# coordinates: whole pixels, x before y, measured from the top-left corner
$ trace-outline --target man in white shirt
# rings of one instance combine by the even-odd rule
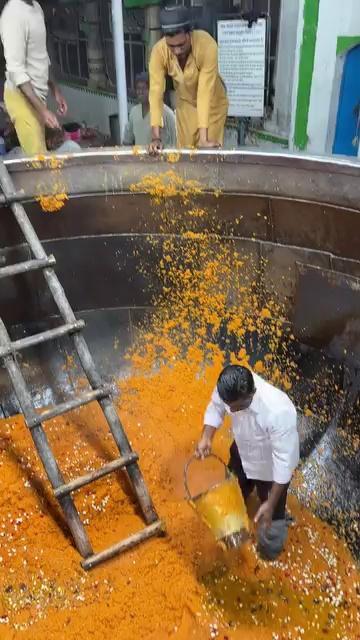
[[[59,90],[49,78],[49,59],[46,43],[46,30],[43,12],[37,0],[8,0],[1,15],[0,22],[0,30],[6,64],[6,80],[4,94],[4,100],[7,111],[15,127],[21,147],[26,155],[32,155],[46,152],[45,131],[45,126],[55,129],[60,126],[56,115],[49,110],[46,104],[49,86],[52,91],[58,106],[59,115],[65,115],[67,111],[67,105]]]
[[[129,118],[129,122],[125,130],[123,142],[124,145],[128,145],[149,146],[152,140],[152,134],[150,118],[149,89],[149,74],[145,72],[137,75],[135,84],[137,97],[139,104],[133,107],[130,112]],[[174,112],[166,105],[164,105],[163,116],[163,121],[164,125],[161,131],[161,139],[163,147],[172,148],[176,148],[176,122]]]
[[[255,522],[259,523],[258,534],[258,548],[262,556],[267,559],[275,559],[282,550],[286,539],[286,524],[285,511],[288,487],[293,473],[299,461],[299,439],[296,422],[297,416],[295,407],[287,395],[244,367],[237,365],[228,365],[221,373],[204,416],[204,429],[196,451],[198,457],[205,457],[210,454],[215,433],[222,423],[227,412],[231,417],[234,441],[230,450],[229,468],[237,476],[245,501],[255,487],[261,503],[255,517]]]

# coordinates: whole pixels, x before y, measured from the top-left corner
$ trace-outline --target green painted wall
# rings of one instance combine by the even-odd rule
[[[265,130],[250,127],[250,132],[260,139],[287,147],[289,142],[288,138],[274,134]]]
[[[160,4],[160,0],[124,0],[124,7],[127,8],[142,8],[148,6]]]
[[[313,74],[318,24],[320,0],[304,0],[304,9],[303,18],[304,18],[302,42],[300,51],[299,72],[294,135],[294,143],[295,147],[301,150],[306,148],[308,140],[307,128],[308,122],[310,98]]]

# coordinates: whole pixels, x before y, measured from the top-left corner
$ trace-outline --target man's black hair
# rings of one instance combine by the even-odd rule
[[[191,25],[190,12],[186,7],[174,5],[165,5],[160,12],[160,23],[161,29],[164,35],[173,36],[183,32],[187,33],[191,31]]]
[[[217,385],[217,389],[221,399],[226,403],[234,402],[253,393],[255,389],[254,379],[252,373],[248,368],[238,365],[227,365],[222,371],[218,379]]]
[[[150,80],[149,82],[149,73],[145,71],[144,72],[138,73],[135,78],[135,86],[140,82],[146,83],[149,87]]]

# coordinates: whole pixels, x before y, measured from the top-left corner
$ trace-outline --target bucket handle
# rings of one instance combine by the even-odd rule
[[[194,454],[188,461],[185,465],[184,470],[184,484],[187,497],[188,501],[192,501],[197,497],[191,495],[188,485],[188,471],[189,467],[194,460],[200,460]],[[231,477],[231,473],[227,466],[221,458],[215,454],[211,453],[206,457],[212,457],[216,459],[224,466],[225,470],[225,479],[229,479]]]

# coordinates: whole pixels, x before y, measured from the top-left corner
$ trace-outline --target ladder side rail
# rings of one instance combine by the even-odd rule
[[[139,500],[146,522],[150,523],[155,521],[158,517],[138,464],[133,464],[128,470],[128,475]],[[119,451],[121,455],[126,455],[132,451],[130,444],[122,426],[115,408],[111,400],[104,398],[100,403]],[[22,204],[12,203],[11,208],[18,223],[36,259],[42,259],[48,257],[30,221]],[[53,269],[47,268],[43,272],[54,299],[65,322],[69,323],[76,321],[74,313],[66,297],[64,290]],[[82,335],[73,335],[73,341],[81,363],[91,385],[95,389],[101,386],[102,382],[86,342]],[[0,184],[5,196],[11,196],[14,192],[13,182],[4,164],[0,162]]]
[[[146,523],[150,524],[158,520],[158,516],[151,498],[141,471],[138,464],[134,463],[126,468],[130,482],[138,498],[144,517]],[[107,397],[98,401],[103,411],[114,439],[117,446],[122,455],[126,455],[130,453],[132,449],[121,423],[117,412],[112,402]]]
[[[33,440],[46,473],[51,484],[54,489],[58,488],[64,484],[64,480],[49,443],[41,423],[29,431]],[[37,415],[29,392],[26,383],[19,366],[13,355],[9,355],[2,358],[8,373],[21,409],[25,418],[26,423],[36,419]],[[93,554],[92,549],[86,532],[71,496],[68,495],[58,499],[67,523],[75,541],[75,543],[81,555],[85,558]],[[7,347],[10,343],[10,338],[3,322],[0,318],[0,345]]]

